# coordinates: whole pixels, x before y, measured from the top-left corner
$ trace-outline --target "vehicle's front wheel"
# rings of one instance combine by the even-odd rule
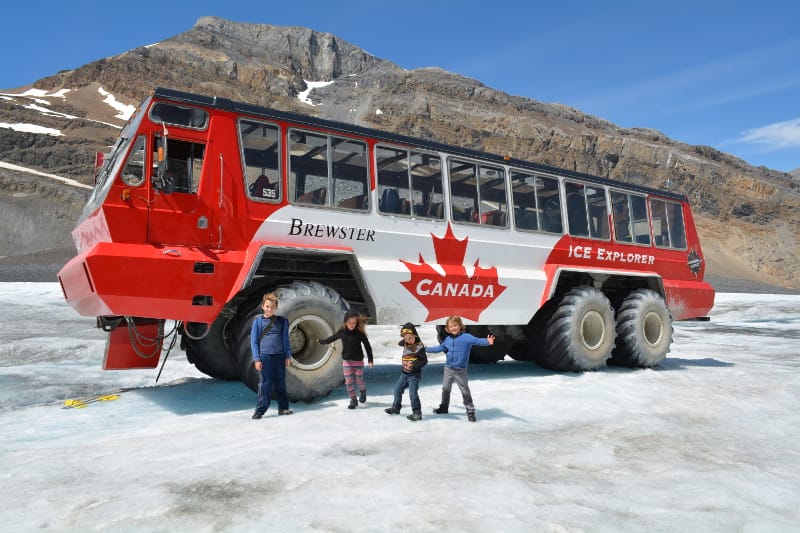
[[[633,367],[652,367],[663,361],[670,349],[673,335],[672,319],[663,298],[652,290],[640,289],[630,293],[624,300],[617,313],[616,324],[617,342],[610,361],[611,364]]]
[[[289,323],[289,336],[292,353],[292,362],[286,373],[287,390],[290,401],[308,401],[327,395],[343,382],[340,342],[321,346],[316,340],[331,336],[342,324],[347,305],[337,292],[317,282],[298,282],[274,290],[279,298],[277,315],[286,317]],[[245,305],[235,319],[235,327],[237,335],[237,356],[239,360],[240,379],[253,390],[257,389],[259,377],[253,365],[250,341],[250,334],[253,320],[262,313],[260,298]]]
[[[586,286],[580,286],[572,289],[564,295],[557,307],[549,318],[544,336],[544,345],[542,350],[536,353],[536,362],[546,368],[559,371],[578,371],[593,370],[603,367],[611,356],[615,341],[614,312],[607,297],[598,289]]]
[[[231,314],[227,309],[223,310],[213,323],[209,325],[189,322],[184,324],[182,334],[182,345],[185,350],[188,361],[193,364],[201,372],[213,378],[224,380],[239,380],[238,363],[229,341]]]

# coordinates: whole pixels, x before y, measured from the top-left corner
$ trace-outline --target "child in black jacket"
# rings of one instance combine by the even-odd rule
[[[401,335],[403,339],[398,345],[403,346],[402,363],[402,371],[394,389],[393,405],[384,412],[392,415],[400,413],[403,391],[408,388],[413,413],[407,417],[410,421],[418,421],[422,419],[421,410],[421,403],[419,398],[418,391],[422,368],[428,363],[425,348],[418,336],[415,326],[409,322],[401,326]]]
[[[329,344],[337,340],[341,340],[342,346],[343,372],[347,391],[350,397],[349,409],[355,409],[359,401],[363,404],[366,400],[366,387],[364,377],[364,353],[361,346],[366,350],[369,367],[373,368],[373,356],[372,349],[366,334],[364,320],[357,311],[349,310],[345,315],[343,324],[338,331],[328,338],[317,340],[321,344]],[[357,402],[356,398],[355,385],[359,388],[359,398]]]

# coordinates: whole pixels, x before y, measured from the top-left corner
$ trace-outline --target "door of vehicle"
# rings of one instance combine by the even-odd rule
[[[147,239],[150,243],[171,245],[212,246],[213,213],[204,197],[213,186],[211,176],[204,164],[206,153],[206,144],[201,142],[156,134],[154,138],[154,147],[149,208]]]

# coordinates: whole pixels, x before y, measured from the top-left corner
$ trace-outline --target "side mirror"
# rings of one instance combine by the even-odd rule
[[[169,173],[167,167],[167,136],[156,136],[156,167],[152,182],[155,190],[160,191],[166,194],[170,194],[174,191],[175,185],[175,180]]]

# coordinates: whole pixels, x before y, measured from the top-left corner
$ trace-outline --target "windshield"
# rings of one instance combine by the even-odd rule
[[[102,204],[113,181],[113,177],[117,174],[133,141],[136,137],[136,133],[142,120],[143,115],[141,111],[149,106],[150,98],[148,97],[139,107],[130,120],[123,128],[119,136],[116,140],[110,152],[105,158],[103,165],[98,172],[95,187],[89,198],[81,216],[80,221],[84,220]]]

